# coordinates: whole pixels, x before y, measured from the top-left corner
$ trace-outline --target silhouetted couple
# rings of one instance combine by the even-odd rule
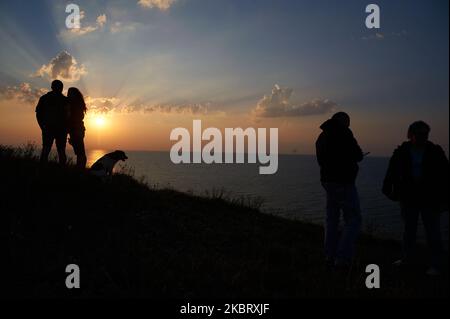
[[[408,142],[404,142],[393,154],[383,185],[383,193],[391,199],[400,202],[401,210],[404,223],[404,258],[394,264],[399,265],[411,263],[415,252],[415,248],[418,216],[421,214],[427,237],[427,242],[431,253],[429,275],[439,274],[441,264],[442,248],[440,228],[440,216],[444,204],[448,209],[448,174],[449,162],[441,147],[428,141],[430,127],[425,123],[420,121],[412,124],[408,130]],[[317,159],[321,169],[321,181],[327,195],[327,206],[325,240],[325,252],[327,267],[348,269],[354,256],[355,244],[361,228],[361,212],[359,198],[355,183],[358,172],[358,163],[363,160],[364,155],[350,129],[350,118],[346,113],[340,112],[321,125],[322,132],[316,143],[316,149]],[[345,226],[339,239],[339,222],[342,211]]]
[[[56,80],[51,83],[51,91],[41,97],[36,108],[36,115],[38,123],[42,131],[42,150],[40,159],[41,163],[46,163],[54,141],[55,142],[58,154],[59,163],[64,166],[67,160],[66,153],[66,148],[67,136],[69,135],[69,142],[72,146],[77,157],[77,167],[81,168],[85,168],[87,160],[85,151],[84,140],[85,132],[84,117],[87,110],[82,93],[76,88],[69,88],[66,98],[63,94],[63,82]]]

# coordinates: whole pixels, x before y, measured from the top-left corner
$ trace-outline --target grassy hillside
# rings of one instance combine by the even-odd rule
[[[363,236],[359,242],[357,259],[349,276],[326,272],[323,265],[322,246],[323,229],[318,226],[262,214],[257,209],[245,207],[240,201],[226,201],[219,198],[201,198],[170,190],[151,189],[129,176],[118,174],[107,184],[86,173],[52,164],[44,168],[40,167],[33,148],[16,149],[0,146],[0,180],[1,194],[0,211],[1,243],[6,245],[1,263],[2,292],[5,296],[50,297],[113,297],[190,298],[202,297],[215,298],[226,297],[283,298],[318,297],[448,297],[448,274],[436,279],[425,278],[422,267],[400,274],[389,265],[400,253],[400,243]],[[68,291],[65,287],[65,265],[76,262],[81,268],[81,289]],[[365,265],[376,262],[381,268],[381,290],[368,290],[365,286]]]

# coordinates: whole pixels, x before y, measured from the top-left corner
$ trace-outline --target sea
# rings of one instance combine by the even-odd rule
[[[261,210],[265,213],[281,216],[286,218],[305,221],[317,224],[323,224],[325,213],[325,194],[320,182],[319,169],[315,157],[310,155],[279,155],[278,172],[272,175],[259,175],[259,164],[172,164],[168,152],[128,151],[127,154],[129,158],[126,162],[116,165],[116,171],[131,173],[137,178],[143,178],[151,187],[162,188],[168,188],[197,195],[208,196],[221,193],[230,198],[244,198],[252,202],[262,202]],[[392,202],[381,193],[383,179],[389,162],[389,158],[367,156],[360,165],[360,169],[357,181],[357,186],[360,196],[363,219],[363,231],[383,238],[402,239],[403,227],[398,203]],[[449,212],[444,212],[441,216],[441,226],[445,245],[448,249]],[[88,166],[92,165],[96,160],[108,152],[104,150],[89,150],[88,155]],[[425,242],[423,227],[420,220],[418,236],[418,242]]]

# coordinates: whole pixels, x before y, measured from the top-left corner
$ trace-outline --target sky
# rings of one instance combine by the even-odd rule
[[[280,153],[312,154],[320,125],[336,111],[345,111],[352,117],[352,129],[363,150],[382,156],[389,155],[395,147],[405,140],[408,125],[416,120],[424,120],[432,126],[431,139],[448,150],[449,86],[448,0],[416,1],[391,0],[387,1],[215,0],[98,0],[51,1],[0,0],[0,143],[18,145],[29,142],[40,144],[40,131],[36,122],[34,110],[38,97],[48,91],[52,79],[61,79],[67,88],[74,86],[82,90],[88,105],[86,141],[88,149],[169,150],[173,143],[169,138],[171,130],[178,127],[192,128],[193,119],[201,119],[204,128],[249,127],[278,128]],[[367,29],[365,6],[375,2],[381,9],[381,29]],[[67,29],[65,22],[68,15],[65,10],[68,3],[78,4],[82,16],[80,29]]]

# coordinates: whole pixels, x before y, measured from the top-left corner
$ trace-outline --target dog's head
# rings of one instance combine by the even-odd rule
[[[124,161],[128,159],[128,158],[125,153],[125,152],[120,150],[116,150],[116,151],[110,154],[110,156],[114,159],[120,161],[118,160]]]

